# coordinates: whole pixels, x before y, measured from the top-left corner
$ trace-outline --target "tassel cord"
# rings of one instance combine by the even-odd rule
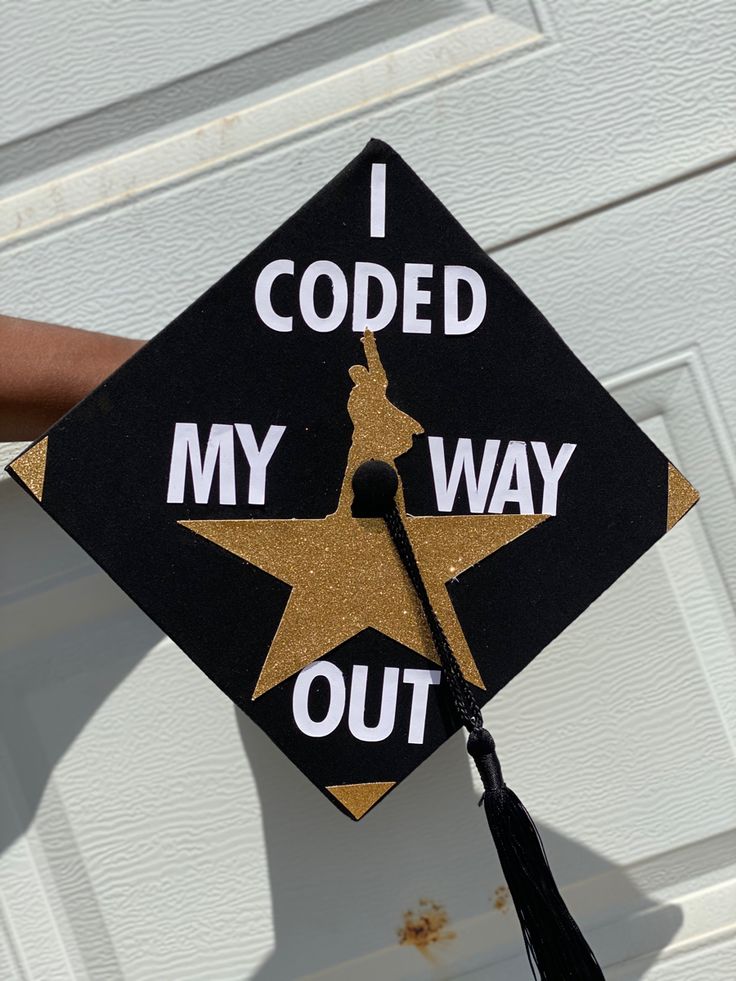
[[[360,468],[353,483],[357,496],[370,510],[364,514],[382,516],[418,598],[430,629],[457,718],[468,731],[467,749],[474,761],[484,788],[481,800],[505,878],[517,912],[528,959],[534,977],[542,981],[605,981],[601,968],[560,894],[551,871],[540,835],[530,816],[519,799],[504,781],[493,738],[484,725],[479,705],[462,672],[431,603],[405,526],[395,500],[398,479],[394,468],[380,461],[371,461]]]
[[[464,679],[460,668],[437,616],[432,606],[404,523],[394,500],[392,500],[390,507],[383,516],[389,532],[422,607],[448,686],[457,717],[469,732],[483,728],[483,721],[479,705]]]

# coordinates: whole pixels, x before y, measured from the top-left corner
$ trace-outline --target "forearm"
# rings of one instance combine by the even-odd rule
[[[141,347],[144,342],[95,332],[8,317],[0,317],[0,441],[30,440],[37,437]]]

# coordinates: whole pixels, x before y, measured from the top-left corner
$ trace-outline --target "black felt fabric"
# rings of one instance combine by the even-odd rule
[[[409,686],[401,685],[395,732],[381,743],[361,743],[350,735],[345,720],[330,736],[311,740],[296,729],[290,712],[294,676],[254,701],[250,697],[289,596],[289,586],[177,525],[178,519],[322,517],[335,510],[353,430],[345,407],[352,386],[347,368],[364,360],[360,339],[349,322],[328,333],[315,333],[299,317],[296,287],[301,271],[316,259],[330,259],[351,275],[355,260],[381,262],[401,281],[404,262],[433,263],[437,287],[444,264],[465,264],[481,273],[490,299],[486,319],[475,332],[459,337],[442,334],[442,289],[421,312],[434,320],[431,335],[403,333],[398,315],[378,336],[392,402],[424,425],[425,433],[398,463],[410,515],[438,514],[426,435],[473,438],[478,463],[487,438],[514,440],[541,440],[555,453],[564,441],[578,445],[560,483],[557,516],[490,556],[449,585],[451,598],[488,689],[477,693],[481,702],[504,686],[666,531],[667,460],[582,365],[530,301],[470,237],[394,150],[373,140],[360,155],[310,201],[50,431],[43,507],[244,712],[251,716],[317,786],[401,780],[449,736],[452,726],[437,688],[430,689],[425,745],[407,744]],[[189,487],[185,505],[166,504],[174,425],[180,421],[197,423],[205,439],[212,423],[250,422],[259,440],[273,423],[287,429],[269,465],[266,505],[219,505],[214,489],[209,504],[195,504]],[[328,655],[345,672],[357,661],[376,671],[367,706],[376,713],[383,666],[432,667],[424,658],[370,628]],[[278,333],[261,324],[254,303],[254,283],[267,262],[286,257],[296,260],[296,277],[280,276],[272,293],[276,310],[294,313],[294,331]],[[386,238],[368,235],[370,171],[373,162],[387,163]],[[247,467],[236,446],[238,486],[247,483]],[[541,510],[542,483],[533,475],[536,510]],[[453,513],[468,513],[467,497],[460,493]]]

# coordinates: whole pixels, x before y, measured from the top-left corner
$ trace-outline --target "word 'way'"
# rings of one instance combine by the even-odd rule
[[[427,441],[438,511],[450,513],[457,509],[459,496],[463,490],[471,513],[503,513],[509,506],[519,513],[556,515],[560,481],[577,445],[565,442],[553,455],[545,442],[485,439],[479,461],[469,437],[453,439],[440,436],[428,436]],[[265,504],[268,467],[285,431],[284,425],[270,425],[260,444],[250,423],[212,424],[203,451],[197,423],[180,422],[175,425],[169,472],[167,503],[182,504],[190,493],[195,504],[209,504],[214,485],[217,489],[217,501],[222,505]],[[236,478],[236,436],[247,471],[247,479],[239,482]],[[540,510],[535,509],[531,477],[541,478],[543,489]]]

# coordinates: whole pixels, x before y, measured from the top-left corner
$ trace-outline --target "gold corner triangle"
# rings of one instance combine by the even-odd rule
[[[48,437],[44,437],[28,449],[8,466],[19,478],[32,495],[40,502],[42,500],[44,485],[47,454]]]
[[[699,499],[699,493],[672,463],[668,463],[667,526],[667,531],[671,530],[674,526],[694,505]]]
[[[377,782],[327,786],[326,789],[353,815],[356,820],[360,820],[384,795],[396,785],[395,781],[389,782]]]

